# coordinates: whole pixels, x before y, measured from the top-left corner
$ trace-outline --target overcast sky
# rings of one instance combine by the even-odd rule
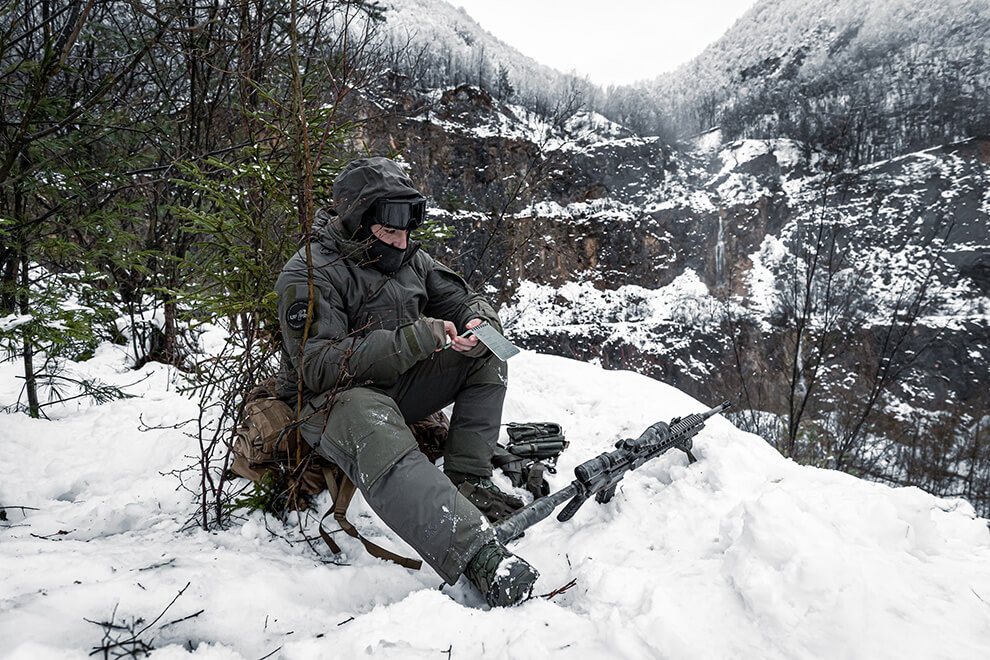
[[[575,71],[602,85],[627,83],[652,78],[689,60],[724,33],[756,0],[448,0],[452,5],[462,7],[487,30],[500,39],[540,62],[565,72]]]

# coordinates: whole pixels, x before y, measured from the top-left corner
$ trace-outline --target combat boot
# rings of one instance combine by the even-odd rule
[[[535,582],[539,576],[538,571],[523,559],[512,554],[498,540],[492,540],[483,546],[470,561],[465,570],[465,574],[484,596],[491,607],[504,607],[516,605],[529,595]]]
[[[524,507],[524,502],[520,499],[503,491],[488,477],[450,473],[446,474],[462,494],[493,523],[497,523],[509,517],[518,510]]]

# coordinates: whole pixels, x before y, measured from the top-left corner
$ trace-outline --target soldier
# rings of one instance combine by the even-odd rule
[[[341,468],[361,492],[373,510],[451,585],[464,573],[492,606],[515,605],[529,594],[539,572],[499,543],[483,513],[457,489],[466,483],[474,501],[502,508],[513,500],[491,483],[492,463],[506,388],[507,366],[474,337],[458,335],[484,321],[501,328],[495,309],[457,274],[433,260],[408,235],[424,219],[425,201],[399,164],[381,157],[352,161],[333,182],[334,205],[317,213],[311,250],[313,299],[311,321],[303,351],[302,343],[309,305],[309,279],[305,249],[298,251],[283,268],[276,285],[283,342],[279,397],[294,402],[301,372],[305,401],[302,434],[315,450]],[[420,451],[407,426],[449,405],[454,404],[441,473]]]

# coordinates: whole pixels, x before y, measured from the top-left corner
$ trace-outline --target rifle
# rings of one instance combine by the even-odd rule
[[[706,420],[730,407],[731,401],[727,401],[703,413],[673,419],[669,425],[661,421],[650,426],[636,439],[626,439],[618,442],[614,451],[602,454],[575,467],[575,478],[570,485],[556,492],[536,500],[495,526],[496,536],[503,544],[519,537],[526,529],[548,517],[563,502],[570,500],[566,507],[558,514],[557,519],[562,522],[569,520],[593,493],[597,502],[606,504],[614,496],[617,485],[626,474],[672,448],[679,448],[687,454],[689,463],[696,462],[691,450],[693,445],[692,438],[704,427]]]

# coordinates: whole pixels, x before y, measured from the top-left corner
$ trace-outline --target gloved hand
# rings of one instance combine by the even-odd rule
[[[456,335],[456,328],[452,322],[427,317],[423,317],[418,321],[427,325],[435,342],[434,350],[437,351],[441,350],[448,346],[452,337]]]
[[[489,353],[489,349],[474,336],[468,336],[470,337],[458,339],[461,345],[454,347],[467,357],[472,358],[479,358]],[[473,318],[464,325],[467,331],[483,323],[482,319],[478,318]]]

